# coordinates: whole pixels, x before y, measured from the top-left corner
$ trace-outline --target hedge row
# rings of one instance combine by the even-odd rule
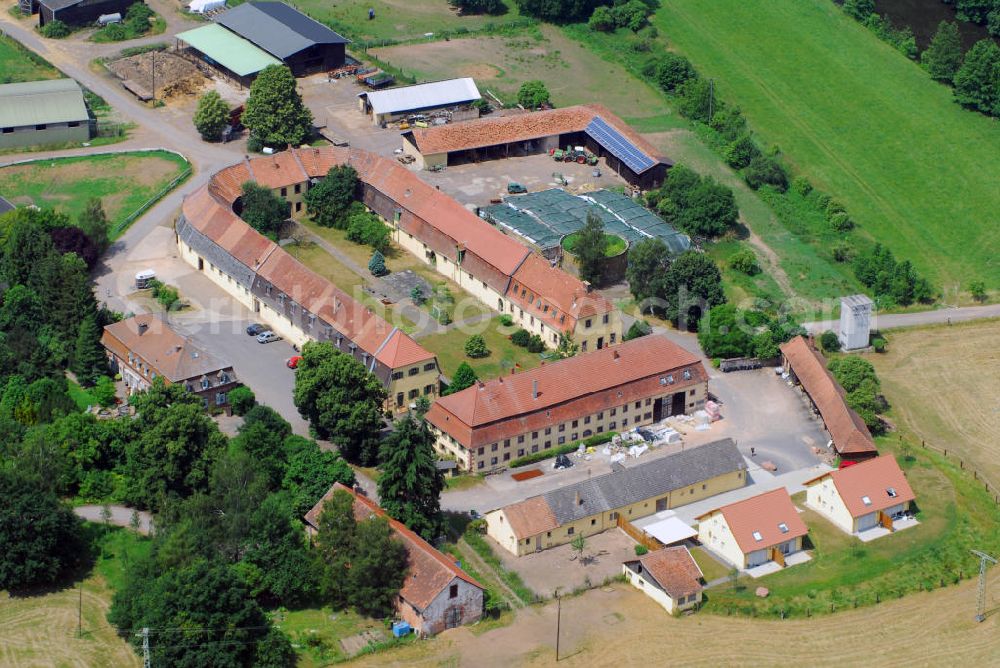
[[[613,437],[618,433],[614,431],[597,434],[587,438],[553,448],[529,454],[513,460],[510,464],[510,468],[515,468],[576,451],[581,443],[587,447],[600,445],[611,441]]]

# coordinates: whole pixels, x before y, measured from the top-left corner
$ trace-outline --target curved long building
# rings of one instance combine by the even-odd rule
[[[392,407],[401,411],[420,394],[436,395],[438,370],[434,355],[302,264],[242,221],[233,210],[244,182],[254,181],[288,200],[293,218],[305,215],[304,194],[335,165],[350,164],[359,173],[359,198],[391,227],[393,240],[495,311],[511,315],[519,325],[540,336],[551,347],[558,347],[562,335],[571,337],[581,351],[596,350],[622,341],[621,316],[610,302],[583,283],[485,221],[390,158],[348,147],[293,149],[270,156],[248,159],[217,172],[205,186],[186,198],[176,227],[181,256],[258,315],[262,320],[291,341],[330,340],[365,363],[389,388]]]

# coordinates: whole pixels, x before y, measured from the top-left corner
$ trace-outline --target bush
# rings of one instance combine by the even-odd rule
[[[165,310],[170,311],[176,305],[179,300],[179,293],[177,288],[165,284],[158,280],[150,280],[148,284],[152,291],[152,296],[163,306]]]
[[[507,327],[513,326],[514,322],[513,317],[507,314],[504,314],[499,316],[498,320],[500,325]]]
[[[543,82],[539,80],[531,80],[523,83],[520,87],[517,94],[517,103],[527,109],[535,109],[549,103],[550,99],[550,94],[547,88]]]
[[[885,351],[887,343],[886,339],[879,337],[874,337],[871,342],[873,349],[878,353],[882,353]]]
[[[351,215],[348,221],[346,238],[351,241],[360,244],[367,245],[377,251],[384,253],[390,245],[390,233],[388,228],[373,214],[367,211],[360,211]]]
[[[588,27],[594,31],[609,32],[613,31],[616,27],[615,19],[609,7],[605,6],[597,6],[588,21]]]
[[[102,376],[97,379],[96,384],[91,392],[101,407],[105,408],[109,408],[115,405],[116,401],[116,388],[114,380],[107,376]]]
[[[832,331],[828,330],[823,332],[820,338],[821,347],[826,352],[839,352],[841,349],[841,343],[836,333]]]
[[[765,185],[771,186],[780,192],[785,192],[788,187],[788,174],[775,157],[759,155],[750,162],[745,171],[744,178],[748,185],[755,190]]]
[[[71,33],[69,26],[65,23],[59,20],[53,20],[40,28],[40,32],[44,37],[49,38],[58,39],[67,37]]]
[[[636,556],[641,556],[647,554],[649,551],[645,545],[637,544],[634,548]]]
[[[375,276],[383,276],[389,273],[388,269],[386,268],[384,255],[380,251],[376,250],[373,254],[369,262],[368,267],[371,274]]]
[[[581,444],[587,447],[595,447],[610,442],[617,432],[604,432],[606,433],[597,434],[588,438],[537,452],[528,454],[523,457],[517,458],[510,462],[510,467],[515,468],[545,460],[563,454],[568,454],[577,450]]]
[[[650,325],[643,320],[635,320],[632,324],[624,336],[623,340],[626,341],[632,340],[650,334],[652,330]]]
[[[807,197],[813,190],[813,186],[805,176],[799,176],[792,180],[791,186],[793,191],[803,197]]]
[[[125,26],[120,23],[113,23],[104,27],[100,32],[108,41],[124,41],[128,36],[128,32]]]
[[[839,232],[847,232],[854,228],[854,223],[853,221],[846,212],[838,212],[831,216],[829,220],[829,223],[832,229]]]
[[[735,270],[751,276],[760,272],[760,267],[757,261],[756,255],[749,248],[744,248],[737,252],[729,258],[729,266]]]
[[[511,342],[516,345],[522,347],[528,347],[531,337],[531,333],[522,328],[513,333],[510,338]]]
[[[987,297],[987,292],[985,282],[981,280],[975,280],[969,283],[969,290],[971,295],[974,300],[981,303],[985,301]]]
[[[540,353],[545,351],[546,347],[544,342],[539,335],[531,335],[526,346],[527,350],[532,353]]]
[[[449,4],[460,9],[462,15],[479,14],[499,15],[506,12],[506,6],[499,0],[449,0]]]
[[[853,248],[847,241],[840,241],[833,245],[831,250],[834,260],[839,263],[849,262],[853,256]]]
[[[244,386],[240,386],[229,392],[228,399],[234,413],[239,416],[243,416],[253,408],[257,404],[254,392],[248,387]]]
[[[750,135],[746,134],[730,143],[725,149],[723,153],[723,157],[729,165],[735,169],[741,169],[748,166],[752,160],[761,154],[760,150],[756,145]]]
[[[487,357],[490,353],[488,348],[482,335],[477,334],[469,337],[464,346],[465,355],[474,359]]]

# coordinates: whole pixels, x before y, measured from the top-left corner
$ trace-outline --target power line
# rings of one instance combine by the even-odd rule
[[[976,550],[970,550],[973,554],[980,558],[980,562],[979,577],[977,595],[977,613],[975,618],[977,622],[985,621],[986,578],[986,569],[988,563],[997,564],[997,559],[983,552]]]

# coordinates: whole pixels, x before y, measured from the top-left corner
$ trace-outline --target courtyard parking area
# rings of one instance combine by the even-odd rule
[[[517,572],[527,586],[540,596],[553,597],[557,593],[566,594],[578,588],[596,586],[620,573],[622,561],[635,558],[635,541],[617,528],[586,538],[582,556],[568,544],[519,557],[512,555],[490,538],[485,538],[495,554],[499,556],[506,569]]]

